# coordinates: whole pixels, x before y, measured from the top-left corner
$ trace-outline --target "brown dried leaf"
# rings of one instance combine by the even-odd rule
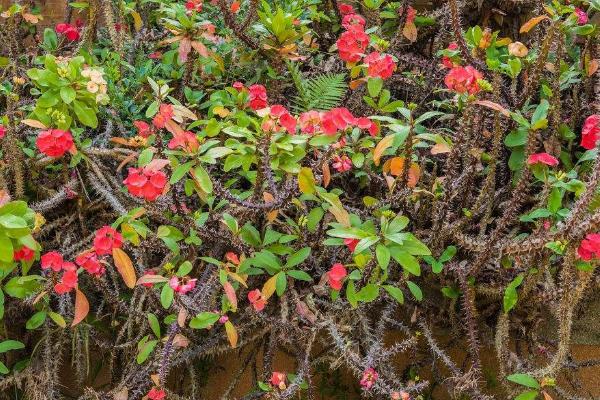
[[[71,326],[75,326],[81,322],[88,315],[89,311],[89,303],[85,295],[76,287],[76,292],[74,316]]]

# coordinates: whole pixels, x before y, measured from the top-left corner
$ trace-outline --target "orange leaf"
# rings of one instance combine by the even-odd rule
[[[267,214],[267,221],[272,222],[277,218],[279,211],[278,209],[270,211]],[[267,203],[271,203],[275,201],[275,199],[273,195],[268,192],[263,192],[263,198]]]
[[[233,308],[233,312],[237,310],[237,297],[234,289],[230,282],[226,281],[223,285],[224,291],[227,298],[231,304]]]
[[[160,170],[165,167],[165,166],[170,165],[170,161],[166,159],[153,159],[153,160],[148,163],[148,164],[144,166],[144,170],[147,171],[156,171]]]
[[[418,33],[416,25],[412,22],[407,22],[404,26],[403,30],[402,31],[403,36],[409,40],[409,41],[414,42],[417,40],[417,35]]]
[[[181,135],[185,135],[185,131],[174,121],[170,119],[166,122],[165,127],[167,130],[175,136]]]
[[[89,311],[89,303],[85,295],[76,287],[76,292],[74,316],[71,326],[75,326],[81,322],[88,315]]]
[[[262,290],[262,295],[265,300],[267,300],[272,296],[276,289],[276,285],[277,275],[275,275],[265,282],[265,283]]]
[[[489,100],[479,100],[474,102],[474,103],[494,110],[499,112],[503,115],[507,117],[510,117],[510,112],[500,104],[493,102]]]
[[[544,400],[553,400],[553,399],[546,391],[542,391],[543,397],[544,395]]]
[[[597,59],[592,59],[587,65],[587,75],[588,77],[593,75],[598,69],[599,67],[599,63]]]
[[[235,327],[231,322],[232,321],[228,321],[224,324],[225,326],[226,334],[232,348],[233,348],[237,347],[238,337],[237,329]]]
[[[379,141],[374,150],[373,155],[373,160],[375,164],[375,165],[379,165],[381,156],[382,156],[386,149],[390,147],[392,144],[395,138],[395,134],[390,135],[384,137],[384,138]]]
[[[354,90],[358,88],[367,81],[365,80],[367,79],[361,78],[360,79],[356,79],[351,81],[349,84],[350,89]]]
[[[407,186],[410,188],[415,188],[420,177],[421,171],[419,165],[415,163],[412,163],[409,170],[408,175],[408,179]]]
[[[193,48],[198,52],[200,56],[204,57],[208,57],[209,55],[209,53],[206,47],[203,43],[196,41],[192,41],[191,44],[192,48]]]
[[[392,175],[396,176],[400,176],[403,172],[404,164],[404,157],[395,157],[390,160],[389,169]]]
[[[188,313],[185,308],[181,308],[179,311],[177,318],[178,325],[182,328],[185,327],[185,322],[187,318],[188,314]]]
[[[125,252],[119,248],[113,248],[112,252],[113,258],[115,265],[123,280],[127,287],[134,288],[136,281],[136,276],[134,268],[131,260]]]
[[[328,163],[323,163],[322,169],[323,179],[323,187],[325,188],[329,185],[331,176],[329,165]]]
[[[549,17],[545,15],[541,15],[543,16],[539,16],[529,19],[526,23],[521,26],[519,33],[526,33],[528,32],[538,24],[542,21],[546,19],[549,19]]]

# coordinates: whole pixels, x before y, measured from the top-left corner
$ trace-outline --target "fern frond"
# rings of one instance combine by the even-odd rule
[[[321,110],[326,111],[339,105],[345,95],[347,88],[344,74],[325,74],[309,79],[304,79],[297,64],[289,62],[287,64],[291,77],[299,94],[292,101],[294,104],[292,108],[294,112],[298,113],[310,110]]]

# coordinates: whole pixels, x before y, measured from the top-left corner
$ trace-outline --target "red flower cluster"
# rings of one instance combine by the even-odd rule
[[[187,277],[180,278],[174,275],[169,281],[169,286],[177,293],[181,294],[185,294],[191,291],[196,285],[197,279],[191,279]]]
[[[175,134],[173,138],[169,141],[168,146],[169,149],[176,149],[178,148],[189,153],[193,153],[199,149],[199,143],[197,137],[192,131],[186,131],[181,134]]]
[[[341,156],[337,155],[333,157],[333,163],[332,165],[334,169],[341,173],[350,170],[352,167],[352,163],[350,159],[345,155]]]
[[[349,29],[344,32],[336,41],[340,57],[343,60],[350,63],[355,63],[360,61],[369,43],[369,36],[364,31],[364,26],[359,24],[352,25],[348,25]]]
[[[0,124],[0,139],[2,139],[6,134],[6,128],[4,126]]]
[[[459,93],[464,93],[475,94],[479,92],[481,88],[479,87],[478,80],[483,78],[483,75],[473,67],[469,65],[465,67],[460,66],[454,67],[450,70],[445,78],[445,83],[448,88]]]
[[[77,287],[78,280],[76,267],[73,263],[64,261],[63,256],[59,253],[55,251],[52,251],[45,254],[41,257],[41,266],[43,270],[50,269],[57,273],[63,270],[63,275],[62,275],[59,283],[55,284],[54,289],[57,294],[65,294]]]
[[[346,238],[345,240],[344,238],[344,243],[348,248],[350,252],[354,252],[359,242],[359,240],[357,239]]]
[[[367,368],[363,373],[362,379],[360,381],[360,385],[367,390],[369,390],[376,382],[379,376],[379,374],[372,368]]]
[[[82,253],[76,257],[75,261],[77,265],[85,269],[90,275],[97,276],[101,276],[105,274],[105,269],[98,259],[98,255],[92,250]]]
[[[538,153],[530,155],[527,161],[527,165],[532,165],[540,163],[543,164],[550,166],[556,166],[560,163],[559,162],[556,158],[549,154],[544,152],[540,153]]]
[[[589,150],[594,149],[596,145],[597,140],[600,139],[600,114],[595,114],[590,116],[585,120],[582,130],[581,146]]]
[[[112,250],[115,248],[121,248],[123,241],[122,235],[110,226],[104,226],[96,231],[95,237],[93,242],[95,251],[98,255],[103,255],[112,254]]]
[[[18,250],[14,252],[14,256],[13,257],[15,261],[21,261],[28,262],[32,261],[35,255],[35,251],[25,246],[23,246]]]
[[[251,291],[250,291],[247,296],[249,301],[257,312],[261,311],[265,308],[266,304],[266,300],[263,296],[261,291],[259,289],[255,289]]]
[[[147,397],[150,400],[164,400],[166,396],[165,390],[154,387],[148,392]]]
[[[286,374],[281,372],[275,372],[277,371],[273,372],[271,377],[269,381],[272,386],[280,389],[281,390],[285,390],[286,388]]]
[[[357,14],[346,14],[342,19],[342,25],[345,29],[350,30],[354,28],[362,30],[364,30],[364,29],[366,22],[364,18],[361,15]]]
[[[364,58],[364,63],[369,67],[367,72],[369,77],[379,77],[383,79],[386,79],[391,77],[396,68],[396,65],[391,55],[387,54],[381,54],[378,52],[373,52]]]
[[[140,120],[138,120],[133,122],[133,123],[137,130],[137,134],[142,137],[147,138],[153,133],[153,129],[151,125],[150,125],[144,121]]]
[[[344,278],[347,276],[347,271],[344,265],[340,263],[337,263],[332,266],[332,268],[326,273],[329,285],[335,290],[339,291],[342,287]]]
[[[73,138],[70,132],[57,129],[50,129],[40,132],[36,141],[36,144],[40,152],[50,157],[61,157],[68,151],[75,148]]]
[[[130,193],[135,196],[142,198],[148,201],[154,201],[162,194],[167,183],[167,177],[165,173],[147,166],[142,168],[128,168],[128,177],[123,182],[127,187]]]
[[[249,91],[248,106],[254,110],[257,110],[265,108],[268,106],[268,101],[266,89],[263,85],[256,84],[252,85],[248,88]]]
[[[293,117],[285,107],[281,105],[272,105],[269,110],[269,114],[270,118],[266,120],[262,123],[261,127],[264,131],[268,132],[272,131],[277,132],[282,131],[284,128],[289,134],[295,134],[297,122],[295,117]]]
[[[161,104],[158,112],[153,119],[153,124],[156,128],[160,129],[164,128],[168,121],[172,120],[173,114],[173,109],[172,105],[168,104]]]
[[[341,14],[343,15],[354,14],[355,12],[353,6],[345,3],[339,3],[338,6],[338,8]]]
[[[69,41],[77,41],[80,37],[80,35],[78,27],[74,25],[67,23],[61,23],[56,25],[55,30],[56,33],[64,35]]]
[[[356,126],[362,129],[368,129],[371,136],[376,136],[378,132],[378,127],[374,122],[365,117],[359,118],[354,117],[348,109],[342,107],[333,109],[321,115],[321,125],[323,132],[330,135],[335,135],[338,131],[342,131],[352,126]]]
[[[186,1],[185,6],[188,11],[192,11],[201,12],[203,4],[202,5],[202,0],[188,0],[190,1]]]
[[[442,56],[442,64],[447,68],[453,68],[459,65],[457,62],[450,57],[446,56]],[[451,42],[446,50],[450,51],[454,51],[458,49],[458,47],[457,43],[453,42]]]
[[[576,15],[578,24],[581,25],[587,24],[589,18],[585,11],[579,8],[575,8],[574,14]]]
[[[315,110],[313,110],[300,114],[299,119],[300,129],[302,133],[313,134],[321,130],[321,119],[322,113]]]
[[[585,239],[581,242],[579,247],[577,253],[580,258],[585,261],[589,261],[600,258],[600,234],[596,233],[591,234],[587,234]]]

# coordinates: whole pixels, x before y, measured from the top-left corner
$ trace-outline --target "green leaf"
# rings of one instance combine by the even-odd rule
[[[54,312],[49,311],[51,312],[48,312],[48,316],[53,320],[55,324],[62,328],[65,328],[66,326],[66,322],[62,316],[62,315],[59,314]]]
[[[503,308],[505,313],[508,313],[517,303],[518,299],[517,288],[522,282],[524,278],[523,274],[519,274],[507,287],[504,294],[503,301]]]
[[[71,104],[69,103],[73,102],[76,97],[76,92],[73,88],[69,86],[65,86],[60,89],[60,95],[62,99],[66,104]]]
[[[364,302],[370,302],[374,300],[378,297],[379,293],[379,286],[375,284],[370,283],[366,285],[361,289],[359,291],[356,295],[356,297],[359,301]]]
[[[27,321],[26,325],[26,329],[31,330],[33,330],[39,327],[45,322],[47,315],[48,314],[44,311],[40,311],[36,313]]]
[[[194,174],[200,187],[204,192],[208,194],[212,193],[213,189],[213,185],[209,175],[207,171],[199,164],[194,170]]]
[[[192,271],[193,267],[191,262],[189,261],[184,261],[179,267],[176,274],[179,277],[183,277],[187,275]]]
[[[261,245],[261,240],[259,231],[250,223],[248,221],[242,228],[240,234],[241,239],[248,244],[252,246],[257,247]]]
[[[287,279],[286,274],[282,271],[276,274],[276,291],[278,296],[282,296],[287,286]]]
[[[358,300],[355,288],[354,282],[351,280],[347,282],[346,289],[346,297],[352,308],[356,308],[358,304]]]
[[[4,363],[0,361],[0,374],[8,374],[10,372],[9,370]]]
[[[0,342],[0,353],[4,353],[12,350],[16,350],[24,348],[25,346],[22,342],[14,340],[7,340]]]
[[[162,289],[160,298],[161,304],[163,308],[168,309],[171,305],[173,301],[174,297],[174,290],[167,284],[165,284]]]
[[[303,262],[310,256],[311,252],[311,248],[309,247],[304,247],[288,257],[287,261],[285,265],[286,268],[290,268],[300,264]]]
[[[158,340],[153,340],[145,343],[139,351],[137,356],[136,359],[137,364],[141,364],[145,362],[150,355],[151,354],[158,343]]]
[[[288,275],[297,280],[308,281],[310,281],[309,282],[313,280],[311,276],[307,273],[303,271],[299,270],[290,270],[286,272],[287,274]]]
[[[422,292],[418,285],[410,281],[406,281],[406,283],[413,296],[417,301],[421,301],[423,297]]]
[[[548,210],[554,214],[558,211],[560,210],[562,203],[563,193],[559,188],[555,187],[556,188],[553,188],[549,196],[548,201]]]
[[[27,228],[27,222],[22,218],[18,216],[10,214],[0,215],[0,225],[1,225],[8,229],[18,229]]]
[[[526,374],[520,373],[510,375],[505,378],[510,381],[518,384],[524,386],[535,389],[539,389],[540,385],[537,381],[537,380],[530,376]]]
[[[160,324],[156,315],[152,313],[148,313],[147,316],[148,321],[151,328],[155,336],[160,339],[161,337],[161,333]]]
[[[446,248],[442,254],[439,259],[440,262],[444,263],[452,259],[457,252],[457,248],[455,246],[451,245]]]
[[[420,265],[416,258],[408,253],[404,251],[392,251],[391,254],[394,259],[408,272],[416,276],[420,276],[421,272]]]
[[[169,182],[172,185],[176,183],[184,177],[195,163],[195,161],[190,161],[188,162],[180,165],[174,170],[170,179]]]
[[[404,295],[401,289],[391,285],[383,285],[383,287],[387,292],[392,297],[401,304],[404,304]]]
[[[73,100],[73,105],[75,113],[79,121],[86,126],[94,129],[97,128],[98,124],[96,113],[93,109],[82,102],[77,100]]]
[[[514,400],[535,400],[539,394],[538,391],[529,391],[521,393],[517,396],[516,396]]]
[[[374,78],[369,78],[367,84],[368,92],[371,97],[377,97],[381,91],[383,84],[383,79],[378,77]]]
[[[385,246],[381,244],[378,244],[376,248],[376,256],[378,263],[383,269],[387,269],[389,264],[391,255],[389,249]]]
[[[220,316],[218,313],[210,312],[203,312],[198,314],[191,320],[189,324],[190,328],[197,329],[203,329],[207,328],[212,325],[219,320]]]
[[[0,261],[7,263],[12,263],[14,256],[14,248],[11,239],[6,236],[5,234],[1,233],[0,236]]]
[[[143,167],[151,162],[152,159],[154,154],[153,150],[150,148],[148,148],[141,151],[138,157],[138,167]]]

